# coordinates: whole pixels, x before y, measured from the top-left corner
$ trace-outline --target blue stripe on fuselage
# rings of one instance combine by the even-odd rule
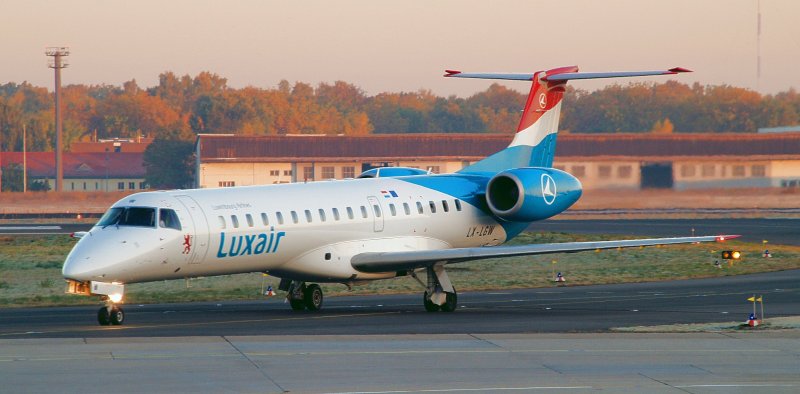
[[[449,195],[475,207],[494,220],[503,227],[507,235],[506,241],[514,237],[523,231],[528,227],[529,223],[518,223],[499,220],[492,214],[487,205],[484,197],[487,184],[493,174],[488,176],[468,174],[444,174],[440,175],[434,175],[403,177],[394,178]]]

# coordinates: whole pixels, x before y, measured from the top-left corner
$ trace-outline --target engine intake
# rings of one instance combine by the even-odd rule
[[[486,196],[487,204],[492,213],[503,220],[517,222],[529,222],[549,218],[567,209],[579,199],[582,193],[582,188],[579,180],[566,172],[550,168],[517,168],[504,171],[494,176],[487,185]]]

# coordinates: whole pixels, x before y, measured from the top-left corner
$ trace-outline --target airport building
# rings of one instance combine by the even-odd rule
[[[554,167],[567,171],[579,178],[585,189],[618,189],[667,188],[679,190],[699,188],[738,187],[800,187],[800,133],[747,134],[743,133],[649,134],[561,134],[558,139]],[[507,146],[513,136],[502,134],[386,134],[362,136],[294,135],[272,136],[240,136],[229,134],[200,134],[196,141],[196,186],[201,188],[238,186],[353,178],[362,172],[376,167],[397,166],[425,169],[433,173],[454,172]]]
[[[143,154],[139,152],[105,152],[85,152],[81,153],[69,152],[63,152],[63,171],[64,177],[63,192],[73,192],[141,191],[148,187],[145,181],[145,169],[143,165]],[[27,177],[31,180],[47,183],[52,190],[55,183],[55,152],[27,152],[25,160],[22,152],[1,152],[0,157],[0,167],[5,171],[12,168],[19,169],[26,167]]]

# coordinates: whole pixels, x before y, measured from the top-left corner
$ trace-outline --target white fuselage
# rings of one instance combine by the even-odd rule
[[[77,280],[126,283],[250,272],[268,272],[279,277],[308,281],[349,283],[394,277],[397,272],[361,273],[351,266],[350,258],[358,253],[426,250],[501,244],[508,236],[503,227],[489,214],[464,201],[442,192],[397,178],[371,178],[295,184],[209,189],[165,191],[134,194],[119,201],[111,208],[138,207],[153,208],[156,218],[162,208],[175,210],[180,222],[180,229],[164,227],[156,221],[154,226],[130,226],[118,225],[96,226],[81,238],[65,262],[64,277]]]

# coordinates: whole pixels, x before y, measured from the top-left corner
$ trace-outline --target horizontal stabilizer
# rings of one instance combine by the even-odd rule
[[[634,77],[677,74],[692,71],[678,66],[667,70],[643,71],[621,72],[605,72],[593,73],[571,72],[558,72],[565,68],[551,70],[547,71],[545,76],[542,79],[546,81],[561,81],[587,79],[618,78],[619,77]],[[510,80],[531,81],[537,73],[466,73],[454,70],[446,70],[445,78],[446,77],[485,79]]]
[[[427,267],[440,263],[448,264],[482,259],[557,253],[569,253],[585,251],[634,247],[709,242],[722,242],[726,240],[739,237],[739,235],[721,235],[711,236],[664,238],[624,240],[535,244],[512,246],[481,247],[395,252],[375,252],[356,254],[351,260],[351,265],[358,271],[370,273],[380,272],[403,271]]]

